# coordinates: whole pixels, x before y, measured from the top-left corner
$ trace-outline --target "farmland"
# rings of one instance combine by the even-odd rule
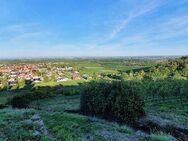
[[[33,140],[54,141],[58,140],[73,141],[81,140],[88,141],[92,140],[101,141],[115,140],[122,141],[126,140],[137,141],[163,141],[186,140],[187,135],[181,136],[164,128],[146,127],[144,129],[138,124],[140,119],[149,118],[167,124],[183,128],[187,131],[188,123],[188,104],[187,100],[188,96],[187,69],[187,57],[168,61],[164,59],[150,60],[146,59],[142,60],[112,59],[99,59],[61,60],[51,61],[51,65],[60,68],[63,66],[72,67],[74,71],[78,71],[80,76],[87,75],[89,79],[71,80],[59,82],[55,79],[38,83],[33,83],[30,85],[24,85],[20,88],[15,86],[14,88],[5,87],[0,90],[0,140],[6,140],[11,141],[20,140],[18,141]],[[23,62],[29,64],[39,64],[47,62],[43,60],[38,62]],[[126,112],[130,112],[130,117],[126,116]],[[151,128],[149,132],[145,129]],[[6,61],[1,64],[7,64]],[[64,73],[70,73],[68,70]],[[15,63],[20,64],[19,61]]]

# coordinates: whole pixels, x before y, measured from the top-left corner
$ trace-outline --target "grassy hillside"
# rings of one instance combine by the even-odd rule
[[[127,98],[131,94],[139,95],[144,101],[144,109],[147,116],[155,116],[182,126],[188,127],[188,101],[187,60],[187,56],[173,61],[166,61],[152,67],[146,72],[142,71],[134,72],[128,72],[126,78],[131,78],[122,81],[127,85],[125,87],[120,85],[115,85],[104,87],[99,82],[99,80],[95,81],[96,85],[92,85],[93,82],[87,81],[69,81],[60,83],[52,82],[38,84],[33,87],[28,87],[12,90],[4,90],[0,92],[0,141],[23,141],[28,140],[32,141],[36,140],[47,141],[79,141],[91,141],[89,140],[104,141],[115,140],[122,141],[126,140],[139,141],[173,141],[177,140],[168,133],[159,130],[148,133],[141,130],[136,130],[124,123],[119,124],[112,119],[104,120],[104,116],[92,115],[93,116],[84,115],[80,111],[80,99],[83,92],[92,97],[88,102],[98,106],[92,108],[99,109],[108,106],[120,107],[120,112],[125,103]],[[150,65],[146,61],[145,65],[140,62],[141,66],[132,61],[128,66],[127,62],[119,61],[88,61],[84,60],[79,66],[82,73],[99,73],[103,72],[112,73],[119,72],[119,69],[123,70],[146,66]],[[25,104],[24,109],[17,109],[11,107],[12,104],[13,107],[18,104],[22,104]],[[103,85],[105,85],[113,80],[103,80]],[[38,118],[38,122],[33,120],[33,117]],[[105,101],[106,96],[112,100]],[[135,105],[131,103],[125,107],[133,106]],[[88,84],[91,84],[91,89],[88,89]],[[103,99],[106,104],[100,104]],[[120,82],[120,80],[114,80],[112,81]],[[128,100],[133,100],[132,97]],[[120,95],[117,98],[116,95]],[[126,95],[126,97],[120,97]],[[15,103],[11,103],[14,100]],[[118,101],[117,103],[113,101]]]

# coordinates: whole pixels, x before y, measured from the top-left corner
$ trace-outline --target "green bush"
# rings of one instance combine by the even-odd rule
[[[7,105],[0,103],[0,109],[2,109],[6,107],[7,107]]]
[[[184,97],[188,96],[188,81],[186,80],[172,80],[167,79],[163,80],[148,80],[137,82],[128,82],[131,83],[132,87],[134,86],[134,89],[137,89],[137,93],[142,96],[144,97],[148,97],[159,98],[166,99],[170,97]]]
[[[151,134],[149,138],[147,139],[150,141],[166,141],[175,140],[172,136],[162,133],[158,134]]]
[[[15,96],[11,99],[10,104],[11,104],[13,108],[27,108],[29,104],[31,99],[29,99],[29,96],[23,95],[17,95],[19,96]]]
[[[83,89],[81,97],[81,111],[85,114],[89,114],[106,118],[110,118],[128,123],[132,123],[133,122],[137,119],[145,115],[144,108],[144,102],[138,94],[133,89],[133,88],[124,81],[115,81],[111,82],[103,81],[98,82],[94,81],[83,86]]]
[[[52,94],[49,92],[45,92],[47,93],[40,91],[36,90],[38,91],[31,92],[25,93],[27,94],[22,94],[14,96],[10,101],[10,105],[11,104],[13,108],[28,108],[30,103],[35,100],[37,100],[47,98],[51,96]]]
[[[46,86],[48,87],[39,87],[28,89],[24,89],[19,92],[19,94],[18,94],[9,100],[9,103],[6,104],[11,104],[13,108],[27,108],[32,101],[43,99],[58,95],[59,94],[68,95],[79,94],[80,89],[78,88],[80,87],[66,87],[58,86],[52,87]]]

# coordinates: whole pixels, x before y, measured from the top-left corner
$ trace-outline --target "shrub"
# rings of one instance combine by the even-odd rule
[[[8,107],[4,104],[0,103],[0,109],[2,109],[6,107]]]
[[[165,99],[171,97],[186,97],[188,94],[188,81],[186,80],[172,80],[166,79],[164,80],[154,80],[156,81],[151,80],[141,81],[139,85],[138,83],[135,85],[133,83],[135,83],[136,82],[132,82],[132,83],[135,87],[136,88],[134,89],[139,88],[138,91],[139,95],[146,97],[148,97],[152,96],[152,97]]]
[[[11,103],[12,107],[15,108],[27,108],[29,103],[30,103],[30,99],[23,95],[19,95],[14,97],[13,98],[10,103]]]
[[[33,92],[29,92],[25,94],[22,94],[14,96],[10,101],[10,105],[11,104],[13,108],[28,108],[30,103],[35,100],[37,100],[47,98],[51,96],[52,94],[48,92],[47,93],[40,91],[35,91]]]
[[[133,89],[133,88],[124,81],[117,81],[109,82],[105,81],[95,82],[94,81],[89,83],[84,86],[83,87],[81,98],[81,111],[85,114],[89,114],[99,116],[106,118],[110,118],[124,122],[128,123],[132,123],[133,122],[139,118],[145,115],[144,108],[144,102],[141,98]]]
[[[151,134],[149,138],[147,139],[150,141],[166,141],[175,140],[172,136],[162,133],[158,134]]]
[[[11,104],[13,108],[27,108],[32,101],[48,98],[54,96],[58,94],[68,95],[79,94],[80,88],[78,87],[63,87],[60,85],[61,86],[49,87],[50,86],[44,87],[39,87],[28,89],[23,89],[23,90],[19,92],[19,94],[10,99],[8,104]]]

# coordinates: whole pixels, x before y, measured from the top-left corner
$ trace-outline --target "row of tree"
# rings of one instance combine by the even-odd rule
[[[187,80],[188,78],[188,56],[186,56],[176,60],[171,60],[163,62],[153,67],[146,71],[142,70],[141,70],[137,72],[130,71],[129,73],[122,73],[121,76],[126,80],[141,80],[145,79],[158,80],[170,79],[177,80]]]

